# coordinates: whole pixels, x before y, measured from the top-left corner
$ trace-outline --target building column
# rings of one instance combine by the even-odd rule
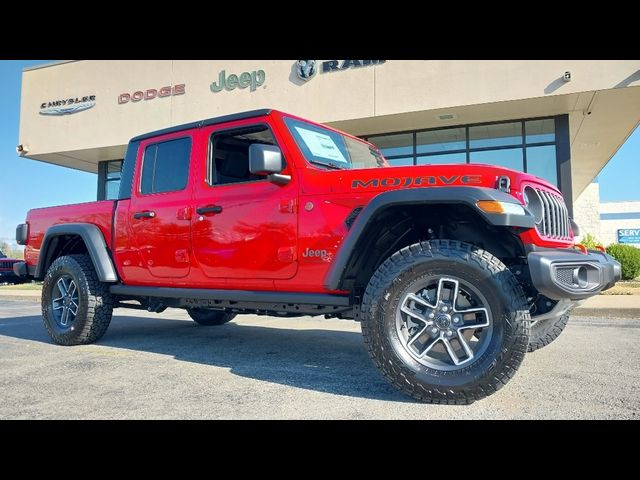
[[[566,114],[555,117],[556,154],[557,164],[558,186],[564,197],[568,211],[570,216],[573,217],[573,198],[572,189],[571,166],[570,141],[569,122],[569,116]]]
[[[106,199],[106,185],[108,165],[108,161],[102,161],[98,163],[98,167],[97,190],[97,199],[98,201]]]

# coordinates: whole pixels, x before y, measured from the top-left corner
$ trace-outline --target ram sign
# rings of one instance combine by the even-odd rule
[[[640,228],[636,229],[618,229],[617,231],[618,243],[625,244],[640,244]]]

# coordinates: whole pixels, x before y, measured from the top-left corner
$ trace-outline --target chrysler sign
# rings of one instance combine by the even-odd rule
[[[40,109],[39,113],[42,115],[53,115],[55,116],[72,114],[92,108],[96,103],[96,95],[90,95],[88,96],[69,98],[44,102],[40,105]]]

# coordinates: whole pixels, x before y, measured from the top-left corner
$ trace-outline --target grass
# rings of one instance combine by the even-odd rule
[[[40,282],[33,282],[29,283],[14,285],[0,285],[0,290],[3,291],[21,290],[22,291],[41,291],[42,285]]]

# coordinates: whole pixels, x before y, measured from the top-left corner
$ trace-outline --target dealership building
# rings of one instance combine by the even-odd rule
[[[640,61],[599,61],[567,60],[538,61],[488,60],[211,60],[183,60],[115,61],[64,61],[23,70],[18,152],[26,158],[98,174],[97,198],[112,198],[117,194],[122,160],[129,138],[145,132],[211,117],[260,108],[273,108],[333,126],[377,144],[392,165],[472,163],[496,164],[542,176],[560,188],[576,221],[592,232],[598,225],[593,213],[594,187],[587,188],[640,122]]]

